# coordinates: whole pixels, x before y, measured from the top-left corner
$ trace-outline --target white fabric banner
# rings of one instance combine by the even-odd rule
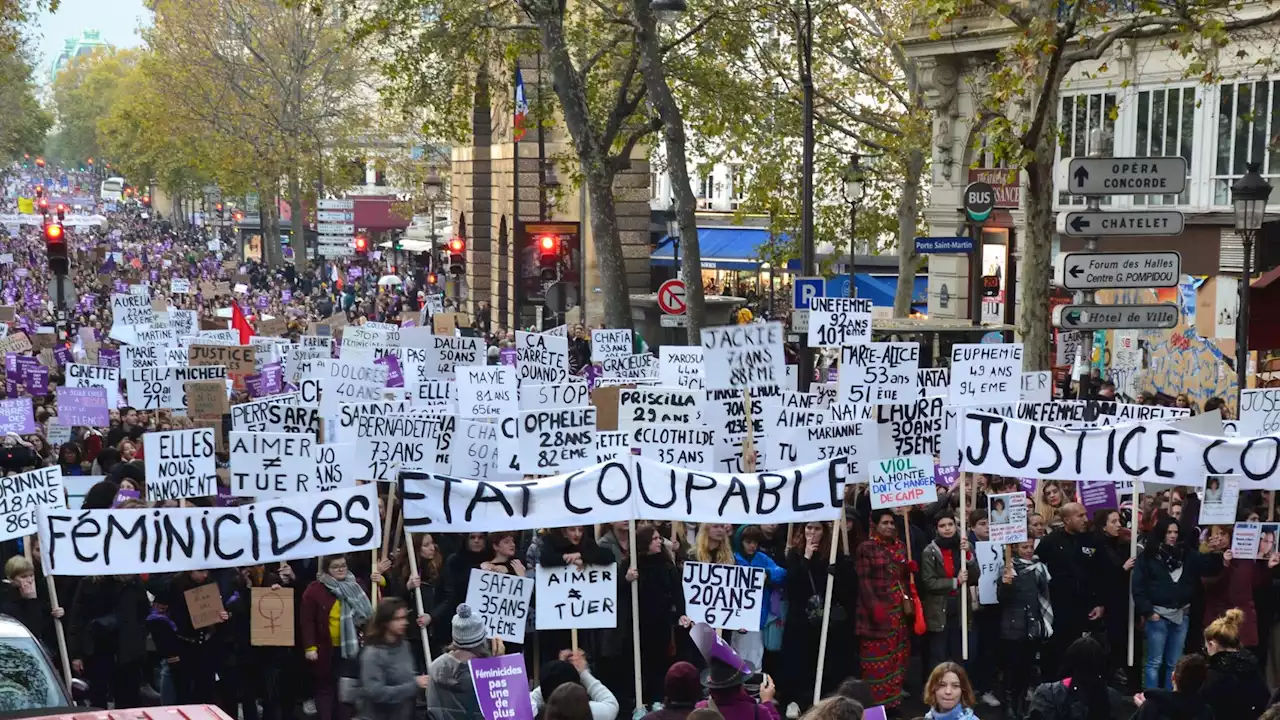
[[[580,569],[576,566],[556,567],[538,566],[536,572],[536,586],[537,630],[617,628],[617,597],[619,586],[617,563],[609,565],[587,566]]]

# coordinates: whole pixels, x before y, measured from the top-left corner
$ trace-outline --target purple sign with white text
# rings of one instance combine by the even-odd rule
[[[58,419],[61,425],[96,427],[105,427],[110,425],[107,389],[102,387],[64,387],[59,389],[57,396]]]
[[[398,357],[394,355],[385,355],[385,356],[375,359],[374,363],[386,366],[388,370],[388,377],[386,387],[404,387],[404,378],[401,366]]]
[[[945,466],[935,465],[934,475],[935,485],[950,488],[957,482],[960,473],[959,466]]]
[[[496,657],[472,658],[469,665],[481,715],[486,720],[534,720],[523,654],[509,654]]]
[[[1119,502],[1115,483],[1108,481],[1080,481],[1079,486],[1079,499],[1090,515],[1094,512],[1101,509],[1119,509]]]
[[[36,428],[34,420],[32,402],[30,398],[18,398],[12,399],[0,400],[0,433],[9,433],[28,434],[36,432]]]

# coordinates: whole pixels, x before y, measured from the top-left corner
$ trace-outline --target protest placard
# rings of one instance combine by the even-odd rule
[[[1200,526],[1216,525],[1220,524],[1225,525],[1234,523],[1237,517],[1237,508],[1239,500],[1240,480],[1237,476],[1211,476],[1206,479],[1206,484],[1201,503],[1199,521]]]
[[[16,321],[16,307],[11,305],[0,305],[0,323],[11,323]]]
[[[473,568],[470,573],[465,602],[471,607],[472,611],[484,620],[486,625],[486,638],[498,637],[507,642],[523,642],[535,583],[535,579]]]
[[[501,366],[479,366],[458,368],[457,387],[459,416],[473,418],[514,416],[519,412],[518,389],[516,374],[513,368]]]
[[[317,491],[312,485],[314,477],[314,456],[315,436],[311,434],[244,432],[231,431],[230,436],[230,492],[231,496],[270,497]]]
[[[285,396],[274,396],[262,400],[234,405],[230,407],[232,430],[250,432],[291,433],[308,433],[314,436],[319,436],[322,425],[318,408],[294,403],[292,394]]]
[[[22,353],[31,351],[33,347],[29,338],[25,332],[12,333],[0,339],[0,353]]]
[[[1259,557],[1258,552],[1262,526],[1256,522],[1236,522],[1233,527],[1231,547],[1233,558],[1237,560],[1253,560]]]
[[[622,455],[631,455],[631,446],[630,433],[619,431],[597,431],[595,438],[595,455],[597,463],[613,460]]]
[[[198,418],[220,418],[229,412],[226,383],[222,379],[211,381],[200,381],[184,383],[184,390],[187,396],[187,409],[190,416]]]
[[[685,562],[682,569],[682,586],[685,603],[685,614],[695,623],[704,623],[712,627],[733,630],[758,631],[761,626],[761,614],[763,610],[766,572],[763,568],[695,562]]]
[[[881,405],[876,407],[877,421],[880,428],[880,437],[886,454],[899,455],[921,455],[940,456],[942,435],[946,427],[945,397],[936,396],[923,398],[907,404]]]
[[[194,367],[205,366],[225,366],[229,374],[244,374],[252,372],[256,369],[255,364],[256,350],[251,346],[234,346],[193,344],[188,347],[188,364]]]
[[[1078,488],[1078,500],[1085,508],[1089,516],[1098,510],[1109,509],[1118,509],[1119,505],[1116,490],[1116,484],[1108,481],[1080,481]]]
[[[630,430],[643,425],[685,425],[694,426],[702,424],[701,402],[706,395],[702,391],[655,388],[645,388],[629,389],[623,388],[618,390],[618,430]]]
[[[499,479],[500,470],[498,460],[498,429],[495,424],[458,418],[450,446],[450,465],[452,473],[456,476],[476,480],[490,481]]]
[[[60,424],[68,426],[107,427],[110,422],[109,408],[106,389],[99,387],[64,387],[57,393],[57,416]]]
[[[1031,372],[1022,372],[1021,379],[1020,399],[1022,403],[1050,402],[1052,398],[1052,388],[1053,380],[1051,371],[1035,371]]]
[[[33,534],[37,527],[37,508],[60,509],[66,508],[61,466],[55,465],[5,477],[0,477],[0,541],[6,541]]]
[[[630,448],[635,449],[640,456],[693,471],[716,471],[715,443],[713,430],[705,427],[666,425],[641,425],[626,432],[630,438]]]
[[[620,380],[632,380],[653,381],[657,379],[657,358],[649,353],[643,353],[614,358],[606,358],[600,362],[601,376],[597,382],[601,383]]]
[[[1280,431],[1280,388],[1265,388],[1261,389],[1246,389],[1241,394],[1241,409],[1237,425],[1239,436],[1255,437],[1274,434]]]
[[[37,432],[33,412],[33,403],[30,397],[17,398],[0,400],[0,434],[16,433],[21,435]]]
[[[162,366],[146,368],[136,368],[128,372],[126,386],[128,401],[130,405],[139,409],[186,409],[185,383],[194,381],[225,380],[227,376],[227,368],[219,366],[194,367],[182,366]]]
[[[250,646],[285,647],[295,647],[295,636],[294,589],[290,587],[252,587],[250,599]]]
[[[558,384],[566,381],[569,375],[568,338],[543,334],[517,331],[516,336],[517,363],[518,377],[521,382],[548,384]]]
[[[662,345],[659,349],[659,383],[663,386],[695,390],[704,389],[703,370],[704,354],[701,347],[694,346]]]
[[[889,508],[936,502],[937,498],[936,486],[934,482],[934,463],[932,455],[913,455],[880,460],[874,463],[870,470],[870,488],[872,508]]]
[[[583,406],[590,402],[590,395],[586,382],[572,378],[569,382],[554,385],[532,384],[522,384],[519,389],[519,407],[521,411],[529,410],[562,408]]]
[[[214,433],[210,428],[165,432],[152,432],[143,434],[147,494],[148,500],[155,501],[209,496],[216,494],[215,455],[215,444]]]
[[[979,604],[984,605],[999,605],[997,591],[1004,569],[1004,560],[1003,545],[987,541],[977,541],[974,547],[975,551],[975,557],[980,569],[980,574],[978,586]]]
[[[1023,370],[1023,343],[987,344],[969,344],[959,343],[952,346],[951,379],[949,390],[949,404],[954,406],[991,405],[1015,405],[1021,400],[1021,374]]]
[[[171,294],[189,294],[191,290],[189,280],[181,278],[172,278],[170,281],[170,290]]]
[[[411,470],[449,474],[449,447],[456,421],[454,416],[393,415],[361,415],[356,417],[356,449],[354,464],[359,479],[380,482],[395,482],[399,471]]]
[[[591,329],[591,362],[599,362],[606,359],[627,357],[633,354],[632,329],[624,328],[616,328],[612,329]]]
[[[537,566],[535,591],[537,626],[539,630],[562,629],[596,629],[617,627],[617,591],[619,583],[617,564],[587,565],[580,568],[572,564],[562,567]]]
[[[468,663],[477,699],[480,717],[484,720],[535,720],[528,683],[528,676],[523,655],[518,653],[491,657],[474,657]]]
[[[872,304],[870,300],[862,298],[836,297],[820,297],[811,299],[808,330],[808,344],[812,347],[841,347],[871,342],[872,317]]]
[[[222,622],[221,615],[224,609],[219,586],[216,582],[209,582],[184,591],[184,597],[193,629],[209,627]]]
[[[113,323],[108,335],[111,339],[124,343],[132,344],[137,342],[137,329],[150,329],[154,320],[154,312],[147,294],[127,293],[129,294],[113,293],[111,297],[111,307]]]
[[[314,481],[319,491],[326,492],[336,489],[354,487],[357,474],[352,460],[355,450],[355,443],[315,444],[313,453],[315,462]]]
[[[780,322],[705,328],[701,330],[701,344],[704,356],[704,379],[706,388],[717,390],[742,390],[779,386],[784,380],[786,372],[783,345],[785,334]]]
[[[839,398],[841,402],[858,404],[889,405],[915,403],[920,397],[918,370],[920,344],[913,342],[881,342],[860,344],[842,348],[840,371],[838,376]]]
[[[1022,492],[988,495],[988,510],[989,538],[991,542],[1002,544],[1022,542],[1027,539],[1027,495]]]

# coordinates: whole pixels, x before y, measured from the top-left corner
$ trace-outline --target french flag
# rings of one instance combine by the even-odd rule
[[[521,70],[517,68],[515,78],[515,101],[514,124],[514,142],[521,142],[526,132],[524,125],[526,119],[529,111],[529,107],[525,91],[525,87]]]

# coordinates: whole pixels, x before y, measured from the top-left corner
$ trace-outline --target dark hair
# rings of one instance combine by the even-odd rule
[[[337,554],[333,555],[327,556],[323,559],[323,562],[320,567],[321,571],[327,573],[332,563],[339,560],[349,563],[348,555],[342,554]]]
[[[955,523],[956,518],[951,512],[947,511],[943,511],[934,517],[935,527],[943,520],[951,520]]]
[[[110,509],[114,503],[114,499],[119,490],[119,484],[105,479],[90,487],[82,501],[82,509]]]
[[[1077,639],[1070,644],[1065,653],[1061,669],[1062,677],[1071,677],[1071,685],[1068,691],[1071,697],[1086,707],[1085,717],[1089,720],[1107,720],[1110,716],[1110,705],[1109,690],[1105,677],[1107,662],[1106,654],[1101,645],[1091,637],[1086,636]]]
[[[491,549],[505,539],[510,538],[515,542],[519,542],[516,539],[516,533],[512,531],[499,531],[497,532],[491,532],[487,534],[486,541],[487,546]]]
[[[1223,398],[1214,396],[1206,400],[1203,406],[1203,411],[1206,413],[1216,409],[1226,409],[1226,402]]]
[[[1102,532],[1106,525],[1110,515],[1114,513],[1119,513],[1118,509],[1110,508],[1105,508],[1094,511],[1091,521],[1093,530],[1097,532]]]
[[[593,720],[588,695],[584,687],[576,681],[560,684],[547,700],[543,714],[543,720]]]
[[[978,508],[970,512],[969,519],[969,527],[976,526],[979,522],[990,519],[986,508]]]
[[[870,687],[866,682],[860,679],[850,677],[841,682],[833,694],[849,698],[861,704],[864,708],[873,706],[874,704]]]
[[[753,542],[758,545],[762,543],[764,539],[764,534],[761,528],[757,525],[747,525],[742,532],[740,538],[740,543]]]
[[[1179,692],[1188,693],[1199,693],[1207,677],[1208,662],[1206,658],[1197,652],[1182,657],[1177,663],[1173,672],[1173,678]]]
[[[365,633],[366,641],[378,645],[390,644],[395,638],[390,637],[390,625],[394,620],[397,613],[401,611],[407,611],[407,603],[399,597],[388,597],[381,600],[377,606],[374,615],[370,620]]]
[[[1171,516],[1167,515],[1161,515],[1156,521],[1149,533],[1144,550],[1144,552],[1149,551],[1153,553],[1164,544],[1164,539],[1169,526],[1178,526],[1179,521]]]
[[[884,515],[888,515],[894,518],[895,524],[896,522],[897,514],[892,509],[887,508],[871,509],[871,524],[873,527],[879,524]]]
[[[548,698],[562,685],[568,683],[577,683],[580,679],[580,675],[570,663],[560,660],[554,660],[543,664],[539,681],[539,685],[544,698]]]

